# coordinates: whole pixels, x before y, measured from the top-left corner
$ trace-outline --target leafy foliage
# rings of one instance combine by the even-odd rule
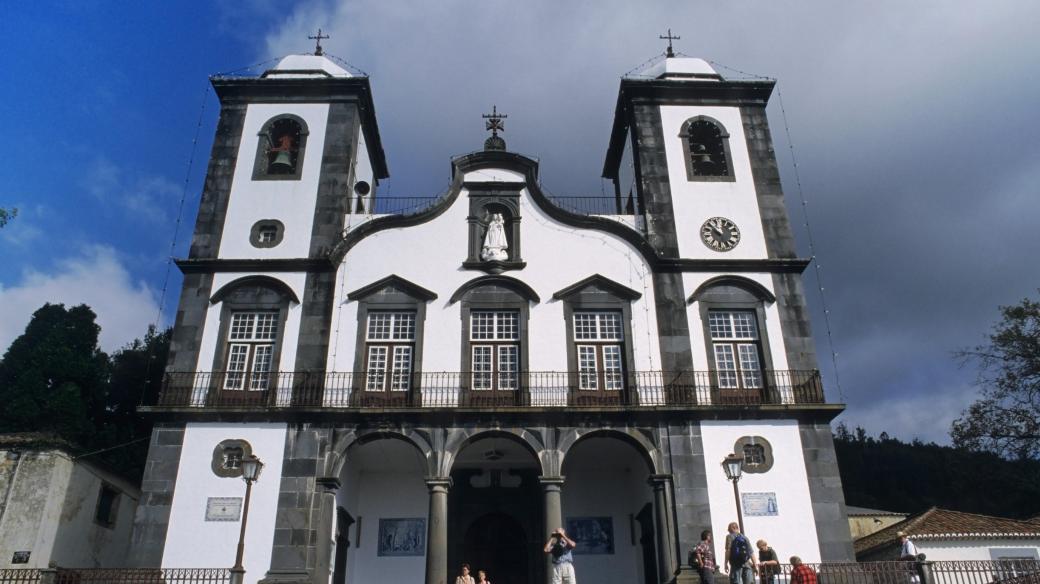
[[[150,327],[143,340],[135,340],[109,358],[98,346],[99,327],[94,313],[86,304],[67,309],[61,304],[46,304],[34,313],[24,333],[11,344],[0,364],[0,432],[48,432],[56,434],[87,452],[110,449],[92,456],[131,478],[140,477],[147,449],[146,437],[150,434],[151,424],[142,420],[135,411],[146,388],[160,383],[170,339],[170,330],[159,333]]]
[[[958,353],[963,361],[977,363],[980,368],[978,383],[981,388],[981,398],[972,404],[952,425],[951,436],[955,445],[973,450],[993,452],[1008,458],[1040,460],[1040,418],[1037,414],[1040,409],[1040,302],[1024,299],[1019,305],[999,307],[1003,319],[995,325],[987,344]]]
[[[4,227],[9,221],[17,216],[18,210],[17,208],[8,209],[4,208],[0,208],[0,228]]]
[[[960,511],[1015,518],[1028,518],[1040,514],[1040,461],[1010,461],[991,453],[915,441],[908,443],[882,435],[875,439],[858,427],[851,432],[844,424],[839,424],[835,433],[835,446],[847,504],[891,511],[916,513],[934,506]]]

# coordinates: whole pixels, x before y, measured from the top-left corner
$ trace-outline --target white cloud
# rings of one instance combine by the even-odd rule
[[[175,200],[179,197],[181,190],[173,181],[161,176],[149,176],[125,171],[106,158],[98,157],[91,162],[83,184],[87,191],[98,200],[110,205],[115,202],[123,211],[137,218],[159,223],[167,219],[164,203]]]
[[[63,303],[68,307],[86,303],[97,315],[97,322],[101,326],[100,345],[106,351],[116,350],[133,339],[143,335],[148,325],[154,321],[158,307],[155,293],[143,282],[134,282],[112,248],[105,246],[87,246],[82,254],[58,262],[54,270],[48,273],[32,270],[24,272],[20,282],[10,287],[0,287],[0,352],[5,352],[12,341],[24,332],[33,312],[46,303]]]

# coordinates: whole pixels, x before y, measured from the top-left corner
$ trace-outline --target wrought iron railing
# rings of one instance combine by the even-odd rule
[[[230,580],[230,568],[92,568],[78,569],[58,568],[56,569],[0,569],[0,584],[228,584]]]
[[[643,371],[598,375],[587,372],[519,372],[508,375],[467,372],[416,372],[405,374],[350,372],[280,372],[256,374],[224,371],[167,373],[159,393],[146,398],[144,405],[164,407],[267,408],[472,408],[561,407],[578,408],[680,406],[751,406],[825,403],[819,371],[806,371],[763,371],[752,374],[735,375],[725,371],[685,371],[677,372]]]
[[[431,208],[444,198],[443,196],[431,197],[411,197],[378,196],[374,197],[353,197],[351,203],[351,213],[361,215],[373,214],[380,215],[413,215],[421,213]],[[552,195],[547,197],[554,205],[569,212],[584,215],[634,215],[636,209],[634,200],[630,197],[623,199],[611,196],[560,196]]]
[[[41,578],[41,573],[39,569],[31,568],[7,568],[5,569],[0,569],[0,584],[36,584],[40,582]]]
[[[1005,560],[971,561],[895,561],[803,564],[816,573],[819,584],[1040,584],[1040,561],[1029,559],[1009,559]],[[768,566],[759,566],[759,581],[763,584],[789,584],[798,580],[792,577],[793,566],[782,564],[769,571]]]

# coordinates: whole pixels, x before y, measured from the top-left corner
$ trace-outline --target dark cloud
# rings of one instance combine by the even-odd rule
[[[377,111],[393,179],[383,187],[398,195],[432,195],[447,185],[450,156],[479,148],[484,136],[480,116],[494,104],[510,115],[506,135],[510,148],[540,158],[543,182],[555,193],[596,195],[620,76],[664,49],[657,36],[669,28],[683,37],[676,49],[738,69],[779,79],[826,288],[848,422],[906,437],[944,440],[951,420],[972,398],[974,371],[959,368],[950,352],[981,341],[1002,304],[1014,303],[1040,286],[1037,185],[1040,175],[1036,104],[1040,102],[1040,37],[1034,34],[1040,5],[1027,2],[972,4],[891,1],[854,4],[831,2],[632,3],[618,0],[574,2],[384,2],[366,0],[348,3],[308,2],[295,4],[291,15],[272,22],[263,57],[308,49],[307,33],[321,26],[334,37],[325,43],[329,52],[364,68],[372,77]],[[791,214],[805,255],[808,250],[779,100],[774,94],[770,117]],[[821,362],[832,396],[838,398],[818,293],[811,294]],[[817,286],[810,272],[806,285]]]

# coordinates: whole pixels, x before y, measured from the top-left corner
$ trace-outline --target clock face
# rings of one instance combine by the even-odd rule
[[[733,249],[740,242],[740,233],[735,223],[728,219],[723,217],[712,217],[706,221],[701,227],[701,237],[706,246],[713,250],[724,252]]]

